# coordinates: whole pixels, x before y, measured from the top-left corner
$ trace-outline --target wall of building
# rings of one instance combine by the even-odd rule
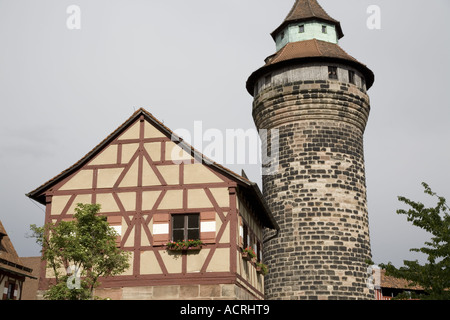
[[[277,51],[284,47],[287,43],[315,39],[325,41],[337,44],[338,40],[335,25],[324,22],[318,21],[311,20],[313,21],[302,22],[289,24],[284,30],[277,35],[276,40],[276,49]],[[304,32],[300,32],[299,29],[300,25],[304,26]],[[326,34],[322,30],[322,26],[326,26]],[[284,32],[284,37],[282,37],[282,32]]]
[[[280,235],[265,244],[264,258],[271,269],[265,280],[266,297],[270,299],[373,299],[374,295],[366,286],[367,270],[366,259],[371,257],[369,234],[364,163],[363,136],[370,109],[369,99],[361,86],[347,83],[344,71],[336,81],[328,79],[327,65],[308,65],[303,68],[299,65],[284,73],[276,73],[255,98],[253,113],[257,128],[278,129],[280,138],[279,170],[277,174],[263,177],[263,189],[266,200],[281,230]],[[312,79],[291,81],[295,79],[304,79],[305,74]]]
[[[129,268],[120,275],[102,280],[102,290],[124,297],[139,296],[157,298],[175,296],[184,298],[188,292],[197,292],[193,297],[204,298],[208,289],[214,299],[230,294],[227,285],[235,284],[239,289],[234,293],[236,297],[248,295],[262,298],[262,278],[256,274],[254,266],[249,266],[250,272],[237,273],[238,264],[243,263],[237,255],[238,249],[236,237],[238,230],[238,222],[236,194],[237,183],[220,173],[197,161],[177,144],[157,130],[147,121],[141,118],[137,120],[81,168],[57,184],[47,192],[46,222],[55,222],[73,219],[76,203],[96,203],[101,205],[101,214],[106,216],[110,224],[118,233],[117,243],[122,249],[131,253]],[[172,217],[179,214],[199,214],[200,239],[205,243],[200,250],[188,251],[169,251],[166,244],[172,240]],[[42,270],[46,280],[40,283],[40,289],[45,290],[53,275],[51,270]],[[250,215],[244,212],[258,238],[262,238],[261,226],[256,225]]]
[[[260,262],[264,262],[262,258],[263,230],[261,223],[256,219],[255,214],[251,209],[250,204],[241,196],[237,196],[237,205],[240,222],[236,240],[240,245],[240,249],[236,252],[237,258],[236,257],[237,265],[237,272],[240,277],[238,280],[242,286],[246,288],[256,296],[259,296],[262,300],[264,291],[264,276],[256,271],[256,264],[243,258],[241,253],[244,248],[243,241],[244,234],[243,227],[245,223],[249,231],[246,243],[253,243],[252,247],[258,258],[256,259]],[[259,241],[260,246],[256,245]]]
[[[365,93],[366,91],[366,86],[364,76],[356,69],[346,65],[338,63],[306,63],[278,69],[261,77],[255,85],[255,97],[261,93],[268,87],[268,92],[272,92],[271,88],[281,85],[298,82],[304,84],[315,84],[309,81],[328,81],[332,84],[334,83],[337,91],[341,85],[337,86],[340,83],[348,84],[348,88],[351,89],[355,86]],[[328,73],[328,66],[333,66],[337,67],[338,81],[335,82],[329,81]],[[355,72],[354,84],[350,84],[349,71]],[[302,87],[306,90],[315,89],[316,86],[312,85],[310,89],[307,85]],[[302,83],[307,81],[310,83]]]
[[[130,287],[111,289],[100,289],[96,290],[95,295],[104,298],[108,298],[114,300],[253,300],[254,298],[248,291],[235,284],[188,284],[184,285],[152,286]]]

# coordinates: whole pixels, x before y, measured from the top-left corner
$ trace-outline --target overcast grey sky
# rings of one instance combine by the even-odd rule
[[[31,223],[44,224],[44,209],[24,195],[76,162],[121,124],[139,107],[144,107],[173,130],[180,128],[192,130],[195,121],[202,121],[203,129],[255,129],[251,114],[252,98],[245,89],[245,81],[252,72],[263,65],[264,58],[275,52],[275,45],[269,34],[283,21],[295,1],[288,0],[0,0],[0,126],[1,204],[0,217],[20,256],[34,256],[40,253],[33,239],[25,238]],[[417,255],[409,252],[409,248],[422,246],[427,234],[407,223],[406,217],[397,215],[396,210],[403,206],[397,200],[398,194],[433,205],[424,194],[420,183],[425,180],[437,193],[450,199],[450,144],[450,107],[447,98],[450,87],[450,48],[447,22],[450,17],[450,2],[446,0],[319,0],[321,4],[330,15],[341,22],[345,36],[339,43],[342,48],[374,71],[376,78],[374,86],[369,90],[372,109],[365,135],[365,154],[371,240],[374,261],[401,264],[403,259],[415,259]],[[69,16],[65,11],[69,5],[78,5],[81,10],[81,30],[69,30],[65,24]],[[381,30],[371,30],[366,26],[368,5],[378,5],[381,10]],[[243,167],[250,179],[261,183],[258,165],[225,165],[238,173]]]

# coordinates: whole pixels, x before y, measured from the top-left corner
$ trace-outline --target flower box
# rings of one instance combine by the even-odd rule
[[[247,261],[251,261],[251,263],[254,258],[252,258],[248,252],[242,252],[242,258]]]
[[[201,250],[202,247],[201,246],[198,246],[194,247],[183,247],[171,248],[167,248],[167,250],[172,251],[197,251]]]
[[[256,269],[257,273],[264,275],[266,275],[268,273],[268,269],[266,265],[262,263],[257,263],[256,265]]]
[[[243,249],[242,253],[242,257],[246,260],[255,263],[257,258],[255,253],[251,247],[246,247],[248,248]]]
[[[181,241],[172,241],[166,244],[168,252],[169,251],[179,251],[183,252],[188,251],[198,251],[202,249],[203,243],[201,240],[185,240]]]

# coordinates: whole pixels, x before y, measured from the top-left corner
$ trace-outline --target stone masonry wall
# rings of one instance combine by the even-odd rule
[[[355,85],[334,80],[295,81],[267,87],[255,97],[253,115],[258,129],[278,129],[280,140],[279,169],[277,173],[263,177],[263,193],[281,229],[279,235],[264,245],[264,260],[270,270],[265,279],[265,289],[266,299],[373,299],[373,293],[366,287],[367,271],[366,259],[371,258],[366,192],[363,144],[363,135],[370,109],[368,95]]]
[[[121,300],[256,300],[256,298],[245,289],[235,284],[191,284],[187,285],[169,285],[153,286],[127,287],[95,289],[94,295],[102,299]],[[39,290],[37,296],[37,300],[44,300],[44,295],[45,291]]]

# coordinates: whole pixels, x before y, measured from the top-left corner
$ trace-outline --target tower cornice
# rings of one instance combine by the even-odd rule
[[[276,53],[266,58],[266,64],[254,72],[252,74],[248,79],[246,85],[247,90],[252,96],[256,81],[262,76],[272,71],[273,70],[298,63],[319,62],[343,63],[354,67],[359,70],[364,75],[367,88],[368,89],[373,85],[375,76],[373,72],[365,65],[361,63],[342,49],[339,45],[319,40],[313,39],[311,40],[289,43]]]

